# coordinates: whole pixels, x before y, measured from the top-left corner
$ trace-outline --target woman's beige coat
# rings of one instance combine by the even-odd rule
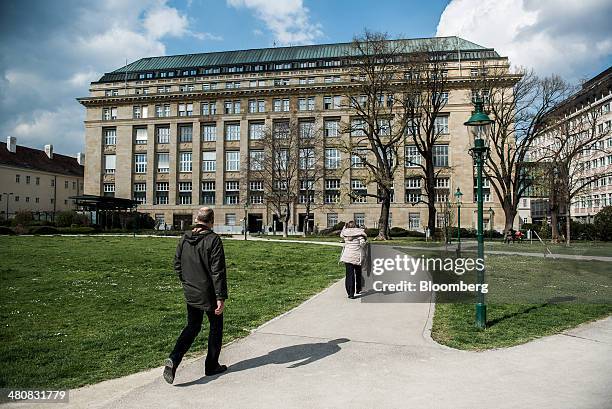
[[[363,228],[343,228],[340,234],[341,237],[344,241],[343,251],[340,260],[342,262],[357,265],[361,265],[363,257],[362,255],[364,246],[367,236]]]

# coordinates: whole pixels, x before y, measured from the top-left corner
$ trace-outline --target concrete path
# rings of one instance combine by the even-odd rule
[[[187,361],[180,367],[173,387],[161,378],[161,368],[71,391],[69,407],[110,408],[401,408],[608,408],[612,399],[612,319],[608,318],[558,335],[544,338],[517,347],[476,353],[453,350],[434,343],[428,336],[432,307],[428,304],[371,304],[345,298],[343,282],[339,282],[295,309],[265,324],[250,335],[225,347],[222,353],[222,361],[230,366],[230,370],[221,376],[203,377],[203,359]]]

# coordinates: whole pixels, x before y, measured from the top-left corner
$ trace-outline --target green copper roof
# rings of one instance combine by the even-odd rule
[[[282,47],[229,51],[169,56],[149,57],[140,59],[103,76],[100,81],[116,81],[124,78],[126,73],[207,67],[226,66],[249,64],[287,62],[341,58],[356,53],[350,43],[329,44]],[[437,51],[468,51],[491,50],[459,37],[437,37],[435,38],[390,40],[399,43],[406,53],[416,51],[423,47]],[[495,52],[493,56],[500,57]]]

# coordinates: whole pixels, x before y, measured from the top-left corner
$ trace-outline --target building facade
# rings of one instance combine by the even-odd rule
[[[351,44],[330,44],[144,58],[103,76],[90,86],[90,95],[79,100],[86,108],[85,133],[86,145],[85,194],[114,196],[139,200],[139,210],[147,212],[160,223],[179,225],[181,221],[190,223],[195,210],[203,205],[215,207],[217,230],[240,232],[247,202],[249,231],[278,227],[270,205],[260,200],[259,183],[249,179],[249,162],[262,131],[284,121],[292,120],[322,128],[326,154],[317,159],[326,163],[325,177],[315,187],[325,193],[312,212],[315,228],[323,229],[342,221],[353,220],[366,227],[376,227],[381,205],[369,197],[356,203],[342,193],[352,189],[375,191],[376,186],[355,186],[356,175],[364,171],[350,166],[351,157],[337,148],[339,139],[351,137],[340,132],[342,125],[351,122],[351,112],[344,98],[353,85],[347,52]],[[464,192],[461,210],[462,227],[476,227],[474,175],[468,133],[464,123],[472,112],[473,85],[484,68],[508,68],[508,60],[495,51],[456,37],[448,37],[443,51],[448,82],[447,103],[437,125],[443,134],[435,151],[440,173],[437,182],[440,213],[454,201],[453,193],[458,187]],[[427,222],[427,206],[416,200],[423,191],[414,181],[414,148],[407,137],[400,159],[402,165],[395,178],[390,225],[422,231]],[[503,212],[488,182],[484,187],[487,228],[503,229]],[[301,230],[305,214],[305,206],[297,200],[293,206],[290,230]],[[415,48],[434,39],[400,40]],[[456,207],[451,206],[452,219],[456,220]],[[347,162],[346,171],[339,171]]]
[[[8,137],[6,143],[0,143],[0,213],[3,219],[10,218],[18,211],[30,211],[39,214],[40,218],[52,219],[55,212],[75,209],[74,201],[70,197],[82,194],[84,187],[84,177],[83,154],[78,154],[76,158],[54,153],[52,145],[46,145],[44,150],[40,150],[17,145],[15,137]]]
[[[550,113],[562,118],[558,127],[566,124],[568,129],[578,132],[595,133],[588,138],[594,142],[583,149],[574,161],[575,173],[579,178],[577,185],[581,185],[580,180],[593,181],[578,192],[571,203],[570,216],[574,220],[591,223],[595,214],[604,207],[612,204],[612,67],[582,84],[581,89]],[[549,216],[548,203],[548,198],[544,197],[530,198],[531,210],[531,218],[536,221],[544,220]],[[546,154],[547,148],[554,140],[547,133],[535,140],[531,148],[530,156],[534,161]],[[562,215],[566,214],[564,205]]]

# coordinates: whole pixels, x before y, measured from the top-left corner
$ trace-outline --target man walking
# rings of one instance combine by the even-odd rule
[[[171,354],[166,361],[163,376],[168,383],[172,384],[175,377],[176,370],[185,354],[189,349],[201,329],[204,313],[206,313],[209,323],[208,349],[205,364],[205,372],[207,376],[222,373],[228,368],[224,365],[220,365],[218,361],[222,344],[224,303],[227,296],[226,266],[223,245],[219,236],[212,231],[214,223],[214,213],[212,209],[206,207],[199,210],[196,219],[196,225],[192,231],[185,233],[178,244],[174,261],[174,267],[182,284],[187,305],[187,325],[182,331]]]

